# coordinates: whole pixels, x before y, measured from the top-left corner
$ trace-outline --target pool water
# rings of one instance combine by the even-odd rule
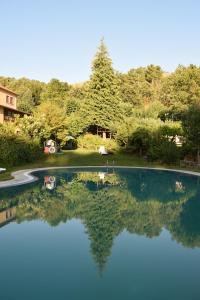
[[[106,299],[174,300],[185,299],[195,300],[200,298],[200,178],[193,176],[174,172],[139,169],[125,169],[99,168],[83,169],[72,169],[44,171],[34,174],[39,178],[36,182],[18,187],[0,190],[0,300],[77,300],[82,299],[91,300]]]

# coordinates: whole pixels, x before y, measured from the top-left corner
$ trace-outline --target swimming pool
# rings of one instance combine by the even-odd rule
[[[2,300],[40,300],[119,299],[162,299],[167,300],[188,299],[193,300],[200,299],[200,287],[199,283],[200,273],[200,178],[192,175],[173,172],[143,169],[109,168],[99,168],[85,169],[77,169],[47,170],[35,173],[39,181],[17,187],[0,189],[0,288]]]

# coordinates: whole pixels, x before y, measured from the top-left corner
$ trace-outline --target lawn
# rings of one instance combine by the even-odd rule
[[[0,181],[7,180],[12,178],[11,173],[18,170],[27,169],[47,167],[72,166],[107,166],[105,165],[114,166],[140,166],[154,167],[177,168],[181,168],[177,165],[165,165],[157,162],[151,163],[153,162],[148,162],[142,158],[129,154],[121,152],[114,154],[106,156],[102,156],[98,153],[94,151],[82,150],[73,150],[69,151],[65,151],[61,154],[49,155],[45,156],[41,159],[34,162],[22,165],[15,167],[8,167],[6,172],[0,174]],[[189,169],[194,171],[194,169]]]

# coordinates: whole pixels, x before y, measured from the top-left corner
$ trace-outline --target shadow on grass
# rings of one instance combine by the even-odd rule
[[[136,166],[143,166],[149,164],[142,158],[137,157],[133,155],[121,152],[117,152],[113,154],[105,155],[101,155],[98,153],[93,151],[75,150],[73,151],[66,151],[61,154],[54,155],[46,157],[42,162],[42,166],[104,166],[109,165],[111,166],[116,165],[127,166],[131,165]]]

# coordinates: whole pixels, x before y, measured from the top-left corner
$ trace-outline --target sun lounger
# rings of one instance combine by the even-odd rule
[[[105,146],[100,146],[99,149],[99,153],[102,155],[107,155],[108,153],[108,152],[105,148]]]

